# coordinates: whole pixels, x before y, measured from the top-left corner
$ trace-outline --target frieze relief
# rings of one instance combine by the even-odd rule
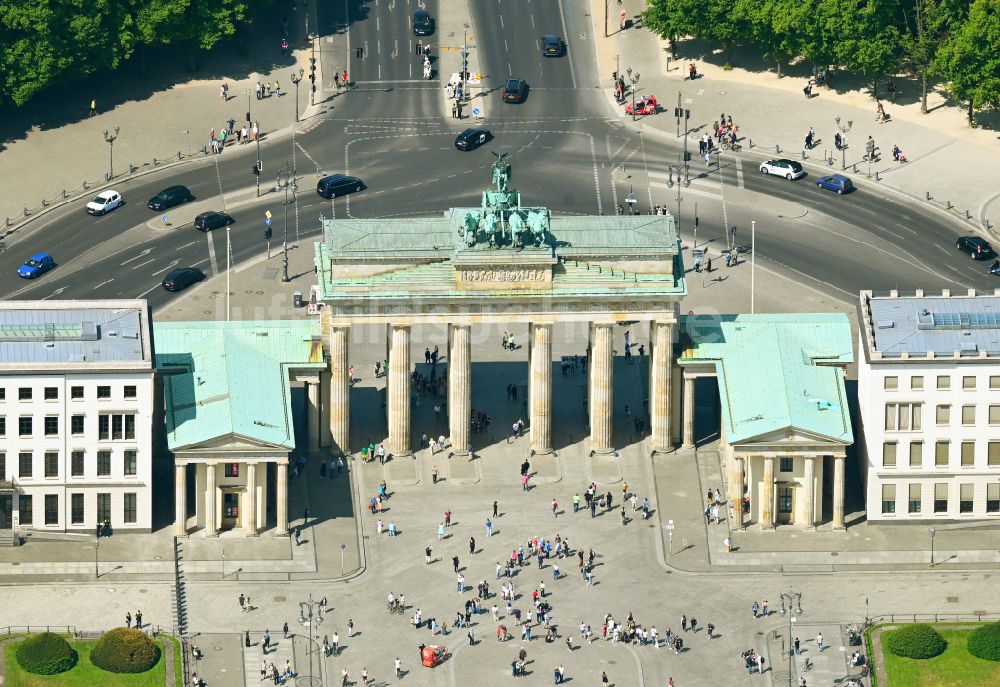
[[[487,282],[500,282],[504,283],[523,282],[548,282],[549,271],[541,268],[524,268],[494,267],[496,268],[458,269],[459,279],[464,282],[480,283]]]

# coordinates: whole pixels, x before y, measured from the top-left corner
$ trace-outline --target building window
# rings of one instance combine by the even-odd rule
[[[934,514],[948,513],[948,483],[936,483],[934,486]]]
[[[45,436],[58,436],[59,432],[59,416],[46,416],[44,419],[44,430]]]
[[[18,507],[20,524],[25,525],[29,525],[33,524],[33,500],[32,495],[24,494],[20,494],[18,498]]]
[[[81,435],[85,433],[85,415],[73,415],[71,418],[71,433],[74,435]]]
[[[962,424],[966,426],[974,425],[976,421],[976,405],[962,405]]]
[[[1000,390],[1000,376],[990,376],[989,378],[990,390]]]
[[[58,452],[52,451],[47,451],[44,455],[44,476],[47,478],[57,478],[59,471],[59,456]]]
[[[98,427],[98,438],[101,440],[135,440],[135,414],[100,414],[98,418],[99,422]]]
[[[0,480],[7,480],[6,471],[6,456],[5,452],[0,451]]]
[[[969,442],[961,442],[961,467],[974,467],[975,451],[975,441]]]
[[[939,441],[935,443],[935,466],[940,467],[948,465],[949,459],[949,451],[950,445],[948,441]]]
[[[912,376],[910,382],[911,390],[923,390],[924,386],[924,380],[923,376]]]
[[[973,511],[974,484],[960,484],[960,504],[959,513],[972,513]]]
[[[792,457],[781,457],[779,460],[779,471],[782,472],[789,472],[789,473],[794,471],[794,463]]]
[[[785,514],[792,512],[793,492],[793,488],[783,486],[778,488],[778,512]]]
[[[32,478],[33,458],[33,454],[30,452],[20,452],[19,454],[18,475],[20,479],[28,479]]]
[[[137,522],[137,497],[136,493],[125,493],[123,496],[123,521],[127,524],[133,524]]]
[[[896,466],[897,446],[896,442],[885,442],[883,445],[883,458],[882,463],[883,467],[893,468]]]
[[[882,484],[882,501],[881,510],[882,514],[894,514],[896,509],[896,505],[895,501],[896,497],[896,489],[895,484]]]
[[[1000,513],[1000,483],[991,483],[987,485],[987,490],[986,513]]]
[[[84,516],[85,511],[84,506],[84,494],[80,493],[75,493],[71,495],[71,524],[76,525],[81,525],[85,523]]]
[[[239,477],[240,469],[240,463],[225,463],[225,467],[224,471],[225,477]]]
[[[6,417],[0,415],[0,438],[6,437]]]
[[[22,437],[29,437],[32,435],[33,425],[33,418],[30,416],[23,416],[19,418],[19,435]]]
[[[6,388],[2,387],[0,387],[0,401],[5,401],[6,399]]]
[[[909,466],[912,468],[918,468],[922,466],[923,442],[911,442],[909,446]]]
[[[111,472],[111,451],[107,450],[101,450],[97,452],[97,476],[102,477],[110,476]]]
[[[950,422],[950,405],[938,405],[936,408],[936,424],[939,426],[947,426]]]
[[[908,513],[913,514],[919,514],[921,511],[922,485],[919,483],[911,483],[908,487]]]
[[[58,387],[44,387],[44,399],[47,401],[54,400],[58,400]]]
[[[32,388],[28,387],[20,387],[19,390],[18,397],[20,401],[30,401],[32,398]]]
[[[886,376],[884,379],[884,390],[898,390],[898,376]]]
[[[937,377],[937,389],[942,390],[946,390],[950,389],[950,376],[942,375]]]
[[[988,467],[995,467],[1000,466],[1000,442],[994,441],[990,441],[988,444],[988,459],[987,463]]]
[[[126,476],[135,476],[137,473],[137,450],[124,450],[123,473]]]
[[[111,386],[97,386],[97,399],[111,399]]]
[[[59,502],[57,494],[46,494],[44,500],[44,521],[45,525],[58,525]]]
[[[84,386],[71,386],[71,399],[76,400],[82,400],[84,397]]]
[[[996,425],[1000,424],[1000,405],[990,405],[988,415],[989,425]]]
[[[111,514],[111,493],[97,493],[97,518],[99,523],[110,522]]]
[[[85,452],[81,450],[74,450],[71,454],[71,477],[81,477],[84,475],[85,457]]]
[[[885,431],[919,431],[921,428],[921,416],[922,404],[918,403],[888,403],[885,407]]]
[[[976,390],[976,376],[963,376],[963,390]]]
[[[136,399],[136,385],[126,385],[124,388],[124,399]]]

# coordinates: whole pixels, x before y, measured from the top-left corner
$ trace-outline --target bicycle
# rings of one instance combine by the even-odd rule
[[[721,143],[721,149],[728,150],[734,152],[740,152],[743,146],[738,142],[733,143],[725,139]]]
[[[387,603],[387,608],[388,612],[396,614],[404,614],[405,610],[402,604],[398,600],[391,603]]]

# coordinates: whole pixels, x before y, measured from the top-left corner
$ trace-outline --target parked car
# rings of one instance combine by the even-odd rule
[[[634,105],[630,103],[626,105],[625,110],[626,114],[631,115],[648,115],[655,114],[658,110],[658,104],[655,96],[650,95],[648,96],[641,96],[635,101]]]
[[[766,161],[760,165],[760,171],[765,174],[782,176],[789,180],[797,179],[806,175],[800,163],[789,159],[776,159]]]
[[[434,27],[435,23],[429,12],[425,9],[419,9],[415,11],[413,18],[413,30],[415,35],[420,36],[426,36],[431,35],[434,31]]]
[[[199,214],[194,221],[194,225],[196,229],[206,232],[232,224],[234,220],[231,216],[225,213],[212,211]]]
[[[978,260],[989,259],[995,256],[996,254],[990,243],[984,239],[977,236],[968,236],[959,238],[956,242],[956,248],[970,256],[973,259]]]
[[[819,188],[834,191],[839,194],[843,194],[854,190],[855,187],[850,179],[840,174],[835,174],[818,178],[816,183]]]
[[[322,178],[317,184],[317,193],[321,196],[328,199],[334,197],[362,190],[365,187],[363,182],[358,178],[353,176],[341,174],[335,174]]]
[[[159,211],[194,200],[193,196],[187,187],[180,185],[167,188],[161,191],[150,199],[147,204],[149,208],[156,211]]]
[[[467,128],[456,137],[454,144],[457,149],[464,151],[469,151],[479,147],[493,138],[492,134],[488,129],[480,127]]]
[[[521,103],[525,99],[527,91],[527,83],[522,79],[513,78],[508,79],[502,92],[502,98],[503,102],[512,103]]]
[[[123,198],[117,191],[111,190],[106,190],[99,194],[91,201],[87,203],[86,208],[88,214],[95,215],[103,215],[115,209],[123,204]]]
[[[548,34],[541,37],[542,52],[543,56],[562,56],[565,46],[562,38],[555,35]]]
[[[47,253],[41,252],[32,256],[21,265],[17,271],[18,276],[27,279],[33,279],[38,277],[55,267],[54,259]]]
[[[186,267],[182,268],[176,268],[167,273],[162,282],[162,286],[166,291],[173,292],[181,291],[191,285],[201,281],[205,278],[204,273],[199,269],[192,267]]]

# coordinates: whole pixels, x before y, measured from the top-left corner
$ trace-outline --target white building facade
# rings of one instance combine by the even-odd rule
[[[0,302],[0,529],[51,531],[95,531],[98,524],[108,522],[114,532],[152,530],[152,425],[154,401],[154,379],[148,310],[145,300],[107,301],[64,301]]]
[[[973,520],[1000,519],[1000,292],[985,295],[972,290],[953,293],[901,295],[878,296],[862,291],[859,307],[858,391],[862,439],[860,456],[866,463],[866,499],[868,520]]]

